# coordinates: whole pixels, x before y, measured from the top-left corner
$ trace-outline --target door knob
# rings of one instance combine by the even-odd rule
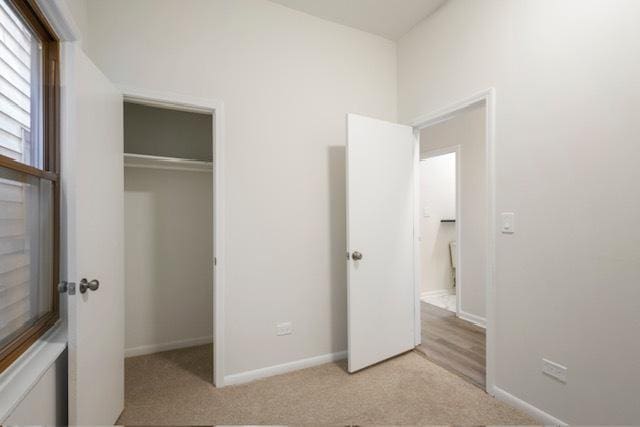
[[[363,256],[360,252],[356,251],[355,250],[352,254],[352,259],[355,261],[361,260]]]
[[[95,279],[88,282],[86,278],[84,278],[80,281],[79,285],[79,289],[81,293],[86,293],[88,289],[92,291],[96,291],[99,287],[99,281]]]

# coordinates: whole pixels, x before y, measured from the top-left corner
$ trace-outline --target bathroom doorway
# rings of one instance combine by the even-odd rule
[[[444,120],[420,130],[419,196],[418,200],[419,260],[421,343],[415,348],[427,358],[475,385],[484,389],[486,385],[486,325],[487,231],[486,132],[486,109],[483,101],[456,112]]]
[[[457,314],[458,308],[457,294],[458,282],[456,269],[457,263],[457,164],[459,146],[427,153],[421,157],[419,169],[420,181],[420,243],[421,247],[420,256],[423,267],[421,271],[421,301]]]

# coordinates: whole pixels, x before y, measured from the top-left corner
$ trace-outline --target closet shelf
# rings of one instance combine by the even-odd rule
[[[126,153],[124,155],[124,166],[134,168],[162,169],[167,170],[177,170],[203,172],[211,172],[213,169],[213,163],[199,160],[157,156]]]

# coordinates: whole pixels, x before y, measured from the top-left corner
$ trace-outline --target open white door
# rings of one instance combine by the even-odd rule
[[[123,102],[121,94],[79,48],[75,47],[72,52],[74,65],[67,71],[73,73],[69,97],[75,105],[67,123],[70,135],[63,148],[64,200],[66,208],[67,280],[76,284],[68,290],[69,375],[69,423],[76,425],[113,425],[123,410],[124,402],[124,298],[123,123]],[[99,283],[99,288],[82,290],[82,278],[90,282],[96,279]]]
[[[414,313],[415,305],[413,236],[414,232],[414,154],[416,141],[411,127],[382,121],[349,113],[347,117],[348,138],[347,143],[347,250],[349,254],[348,269],[348,371],[353,372],[414,348]]]

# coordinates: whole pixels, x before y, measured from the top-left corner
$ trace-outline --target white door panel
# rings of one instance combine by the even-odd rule
[[[74,85],[70,95],[75,102],[74,111],[69,121],[70,137],[64,146],[63,161],[66,194],[64,194],[67,213],[67,280],[77,283],[75,295],[68,295],[69,361],[69,424],[96,425],[114,424],[123,409],[124,401],[124,269],[123,152],[123,101],[120,93],[78,47],[73,50],[74,62],[73,71]],[[99,289],[81,294],[79,287],[82,278],[99,280]]]
[[[349,114],[347,118],[348,135],[347,150],[347,251],[352,254],[348,264],[348,338],[349,342],[348,371],[353,372],[414,348],[414,316],[415,302],[413,236],[414,220],[414,153],[416,142],[412,127],[395,124],[357,115]],[[353,260],[354,251],[362,254],[362,260]]]

